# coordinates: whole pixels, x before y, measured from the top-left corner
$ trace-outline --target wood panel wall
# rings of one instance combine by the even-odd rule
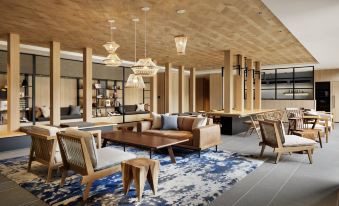
[[[210,74],[210,109],[213,110],[221,110],[223,106],[222,103],[222,97],[223,99],[222,90],[222,78],[221,74]]]
[[[320,70],[315,70],[314,73],[315,82],[328,81],[339,81],[339,68],[337,69]]]

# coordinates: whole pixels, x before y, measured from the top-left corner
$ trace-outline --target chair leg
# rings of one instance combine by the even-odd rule
[[[310,148],[308,151],[307,149],[307,152],[310,163],[311,165],[313,163],[312,156],[312,152]]]
[[[30,152],[28,165],[27,172],[30,172],[31,168],[31,166],[33,159],[34,152],[33,147],[31,147]]]
[[[61,179],[60,186],[62,187],[64,185],[67,175],[67,170],[64,168],[62,167],[60,168],[61,172]]]
[[[251,131],[249,135],[251,136],[254,130],[254,128],[251,128]]]
[[[322,141],[320,133],[320,132],[319,130],[318,135],[320,146],[322,149]]]
[[[263,144],[261,150],[260,157],[262,157],[265,149],[266,145]]]
[[[276,165],[278,163],[281,156],[281,153],[279,152],[278,151],[275,163]]]
[[[83,193],[83,201],[86,201],[89,196],[90,190],[93,182],[91,181],[87,183],[86,186],[86,187]]]
[[[53,170],[52,166],[49,166],[48,168],[48,172],[47,176],[46,183],[49,183],[50,182]]]

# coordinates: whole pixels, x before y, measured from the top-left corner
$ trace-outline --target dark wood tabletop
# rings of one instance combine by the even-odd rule
[[[168,138],[161,136],[152,135],[144,134],[136,132],[124,131],[112,131],[110,132],[103,132],[102,135],[102,139],[107,142],[108,141],[114,142],[131,145],[147,147],[148,148],[159,149],[167,147],[178,144],[184,142],[189,141],[189,139],[176,139]]]

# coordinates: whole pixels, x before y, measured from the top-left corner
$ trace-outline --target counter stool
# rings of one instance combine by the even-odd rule
[[[135,185],[138,198],[138,202],[139,201],[141,200],[146,180],[146,178],[151,187],[153,191],[154,196],[155,195],[157,191],[158,181],[158,177],[160,165],[160,161],[147,158],[136,158],[131,160],[123,161],[121,164],[122,174],[123,186],[125,195],[127,194],[130,188],[130,186],[133,180]]]

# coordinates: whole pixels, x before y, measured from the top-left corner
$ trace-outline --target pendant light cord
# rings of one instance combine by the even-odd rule
[[[134,51],[135,55],[135,59],[134,57],[135,60],[135,64],[136,62],[136,57],[137,53],[136,48],[137,50],[136,36],[136,23],[138,22],[134,21],[135,34],[134,36],[135,44],[134,45],[135,49],[135,53]]]
[[[146,32],[147,20],[146,15],[147,11],[145,9],[145,59],[147,55],[147,48],[146,50],[147,40],[146,36],[147,34],[146,35],[147,30]]]

